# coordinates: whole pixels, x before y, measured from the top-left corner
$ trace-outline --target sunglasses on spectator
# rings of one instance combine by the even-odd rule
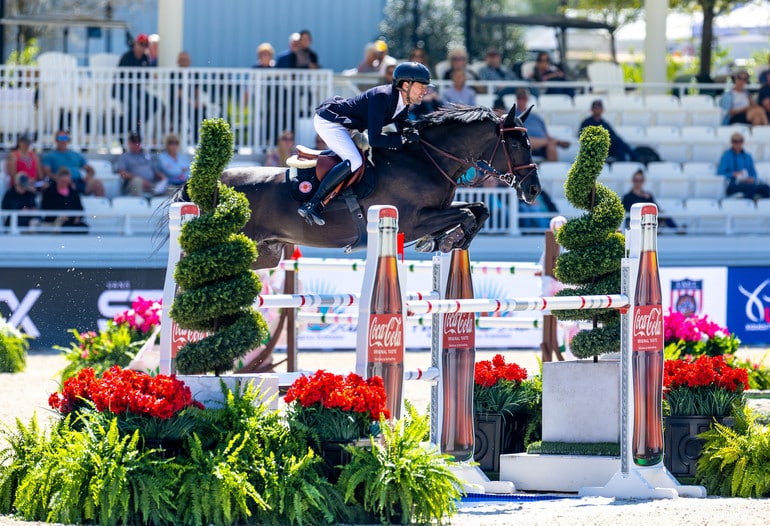
[[[284,136],[279,139],[286,141],[293,141],[294,139],[294,137],[292,136]]]
[[[166,142],[168,143],[166,144],[171,145],[179,145],[179,141],[175,140],[171,140]]]
[[[67,135],[57,135],[56,138],[57,141],[65,141],[65,142],[69,140],[69,136]]]
[[[731,142],[734,143],[742,143],[745,141],[742,139],[732,139]]]
[[[738,75],[737,80],[748,81],[749,81],[749,77],[745,76],[739,76]]]

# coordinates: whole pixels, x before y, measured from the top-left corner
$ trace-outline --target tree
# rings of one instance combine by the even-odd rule
[[[698,77],[698,81],[707,81],[711,79],[711,72],[714,34],[713,30],[713,26],[715,18],[729,12],[735,8],[746,2],[743,0],[671,0],[671,8],[680,8],[686,11],[693,11],[697,9],[701,10],[703,14],[703,20],[700,51],[699,54],[700,67]]]

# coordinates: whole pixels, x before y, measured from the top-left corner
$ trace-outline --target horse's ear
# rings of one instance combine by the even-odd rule
[[[503,124],[505,128],[516,127],[516,104],[514,103],[505,120]]]
[[[534,108],[534,105],[532,105],[524,111],[519,117],[523,123],[524,122],[525,122],[532,109]]]

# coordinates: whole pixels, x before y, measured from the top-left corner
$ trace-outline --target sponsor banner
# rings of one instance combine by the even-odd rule
[[[664,315],[668,313],[669,307],[674,311],[678,311],[687,314],[708,315],[709,319],[721,325],[727,325],[727,297],[726,293],[727,267],[660,267],[662,300]]]
[[[156,300],[161,299],[165,269],[83,269],[37,268],[33,269],[3,269],[0,273],[0,314],[12,324],[34,338],[30,343],[31,349],[49,349],[56,345],[66,347],[75,340],[69,330],[76,329],[80,332],[105,328],[108,319],[130,308],[132,303],[139,297]]]
[[[770,343],[770,267],[736,267],[729,270],[727,282],[727,326],[740,339],[743,344],[752,345],[766,344]]]

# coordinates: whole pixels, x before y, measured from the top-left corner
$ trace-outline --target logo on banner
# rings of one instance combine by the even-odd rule
[[[664,344],[664,339],[662,307],[660,305],[634,306],[633,324],[632,329],[632,350],[642,352],[663,350]]]
[[[451,348],[464,349],[473,349],[475,345],[475,313],[449,313],[444,315],[444,327],[442,348],[447,349]]]
[[[701,313],[703,308],[703,280],[696,280],[685,279],[681,280],[671,280],[670,304],[673,310],[682,314],[688,317]]]
[[[385,314],[371,314],[370,318],[368,336],[368,354],[370,362],[393,363],[397,363],[403,360],[404,346],[403,340],[404,330],[401,315]]]
[[[738,290],[746,297],[745,309],[745,316],[751,322],[758,324],[770,323],[770,279],[766,279],[752,290],[746,289],[742,284],[738,286]]]
[[[4,303],[10,308],[11,313],[7,323],[13,327],[21,327],[28,336],[36,338],[40,336],[40,332],[30,316],[30,311],[43,292],[39,289],[30,289],[20,301],[12,289],[0,289],[0,302]]]

